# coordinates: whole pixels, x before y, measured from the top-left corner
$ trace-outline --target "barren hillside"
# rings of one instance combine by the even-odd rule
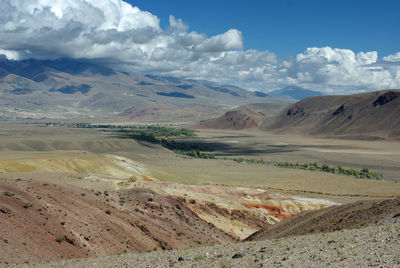
[[[267,120],[261,123],[261,129],[282,132],[294,132],[317,135],[332,136],[361,137],[365,138],[388,137],[400,137],[400,103],[400,90],[386,90],[384,91],[371,92],[353,95],[337,96],[324,96],[310,97],[294,104],[279,114],[274,121]]]
[[[273,239],[289,236],[303,235],[322,232],[331,232],[346,229],[358,229],[370,225],[384,222],[400,216],[400,198],[395,199],[377,200],[370,200],[360,201],[343,205],[334,206],[316,211],[305,212],[277,224],[264,230],[259,231],[247,238],[247,241]]]
[[[268,118],[272,116],[276,115],[289,105],[285,103],[257,103],[253,104],[250,104],[239,107],[226,112],[225,114],[219,117],[203,121],[197,126],[201,128],[226,129],[233,129],[237,130],[242,129],[253,128],[258,127],[260,121],[267,117]]]

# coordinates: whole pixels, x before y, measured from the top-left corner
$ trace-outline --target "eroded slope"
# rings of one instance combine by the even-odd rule
[[[246,239],[249,240],[261,240],[279,238],[289,236],[302,235],[321,232],[331,232],[346,229],[355,229],[381,222],[390,221],[394,218],[399,217],[400,209],[400,198],[395,199],[375,200],[368,200],[336,206],[334,206],[316,211],[309,211],[295,216],[287,220],[264,230],[259,231]]]
[[[75,154],[74,157],[50,157],[46,158],[5,160],[0,163],[3,172],[0,176],[0,236],[4,242],[0,244],[3,262],[18,263],[27,261],[32,262],[107,255],[163,249],[174,249],[231,242],[244,239],[255,232],[304,211],[325,207],[334,204],[323,200],[310,200],[292,196],[288,196],[264,190],[239,187],[227,187],[207,185],[186,185],[158,180],[152,177],[150,172],[141,164],[124,157],[113,155],[105,155]]]

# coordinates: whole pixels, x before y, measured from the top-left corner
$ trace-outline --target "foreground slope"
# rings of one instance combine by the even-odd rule
[[[375,136],[382,137],[400,137],[400,103],[400,90],[385,90],[383,91],[371,92],[353,95],[335,96],[325,96],[311,97],[298,102],[292,105],[279,114],[274,121],[267,120],[261,124],[261,128],[265,130],[273,130],[279,132],[289,132],[289,131],[307,134],[330,136],[336,135],[371,138]]]
[[[117,256],[110,256],[92,259],[78,260],[70,260],[54,263],[30,265],[22,265],[21,267],[123,267],[367,267],[371,266],[384,267],[400,267],[400,259],[398,253],[400,249],[400,222],[398,217],[387,223],[350,230],[344,230],[328,233],[320,233],[302,236],[293,236],[277,239],[250,242],[227,245],[189,249],[159,253],[159,252],[144,254],[129,254]]]

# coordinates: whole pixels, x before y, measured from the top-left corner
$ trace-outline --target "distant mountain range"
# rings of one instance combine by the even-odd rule
[[[273,91],[268,93],[272,96],[289,96],[293,98],[293,99],[300,100],[308,97],[315,96],[319,96],[323,95],[322,93],[318,91],[314,91],[295,86],[288,86],[282,89]]]
[[[88,117],[106,117],[116,115],[137,105],[153,103],[163,103],[181,106],[206,106],[226,109],[260,101],[289,103],[294,101],[288,97],[272,96],[259,92],[252,92],[235,86],[223,85],[203,80],[183,79],[173,77],[150,75],[140,75],[121,72],[89,61],[65,59],[49,60],[40,60],[32,59],[21,61],[10,61],[4,58],[0,58],[0,119],[38,118],[45,117],[57,118]]]

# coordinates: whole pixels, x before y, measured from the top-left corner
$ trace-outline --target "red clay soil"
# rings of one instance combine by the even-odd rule
[[[60,184],[44,184],[27,181],[0,181],[0,264],[51,261],[72,258],[79,258],[166,249],[175,249],[203,245],[209,245],[234,241],[234,239],[203,221],[185,206],[183,202],[174,198],[157,194],[148,189],[137,188],[118,192],[98,192],[73,186]]]
[[[297,214],[292,214],[277,206],[276,206],[269,204],[265,204],[253,203],[247,202],[249,203],[241,203],[248,208],[259,209],[261,209],[260,208],[264,210],[264,215],[268,215],[273,216],[281,221],[289,218]]]
[[[355,229],[385,221],[389,221],[396,217],[400,217],[400,198],[395,199],[377,200],[360,201],[343,205],[329,207],[321,210],[307,212],[299,214],[277,224],[255,233],[245,240],[251,241],[254,240],[262,240],[280,238],[288,236],[303,235],[322,232],[331,232],[346,229]]]

